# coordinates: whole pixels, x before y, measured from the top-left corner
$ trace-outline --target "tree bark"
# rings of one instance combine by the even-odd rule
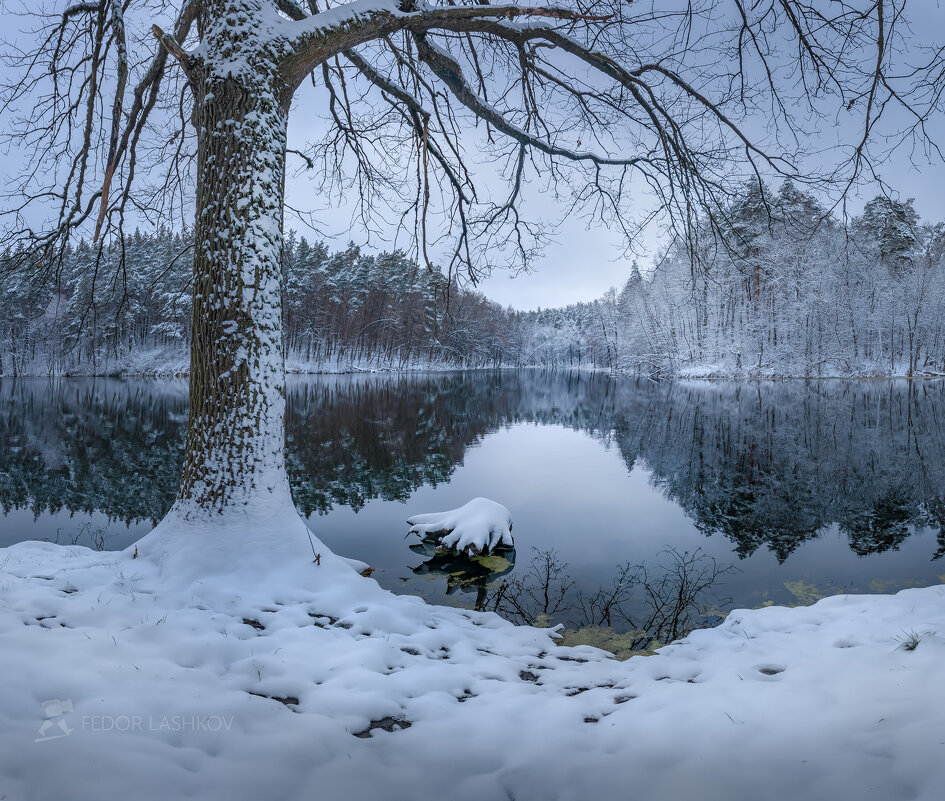
[[[282,304],[283,200],[288,106],[291,95],[279,71],[280,58],[261,37],[257,46],[245,26],[218,32],[226,40],[208,48],[209,58],[191,66],[189,76],[195,96],[194,122],[198,136],[197,188],[190,387],[190,417],[180,491],[172,513],[193,521],[229,514],[293,508],[285,467],[284,444],[285,383]],[[227,16],[219,8],[206,11],[216,24]],[[222,3],[230,14],[241,2]]]

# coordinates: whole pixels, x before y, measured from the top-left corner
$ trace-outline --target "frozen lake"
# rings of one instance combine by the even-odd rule
[[[502,581],[515,581],[522,599],[541,589],[532,568],[536,557],[554,551],[551,593],[565,596],[552,620],[581,624],[583,608],[600,588],[610,588],[623,565],[645,565],[651,583],[676,563],[665,552],[705,554],[699,565],[733,566],[703,595],[703,608],[804,602],[835,592],[882,592],[939,583],[945,568],[945,414],[945,382],[835,381],[764,384],[657,383],[599,375],[525,372],[290,377],[287,451],[295,500],[316,533],[331,549],[375,566],[374,577],[386,588],[456,605],[488,604]],[[187,417],[187,383],[169,380],[1,379],[0,389],[0,546],[31,538],[109,549],[124,548],[149,530],[171,504],[176,488]],[[486,566],[463,564],[411,547],[416,538],[404,540],[408,515],[456,508],[477,495],[492,498],[512,510],[516,551]]]

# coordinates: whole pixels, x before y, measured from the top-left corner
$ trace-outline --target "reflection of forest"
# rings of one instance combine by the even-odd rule
[[[732,540],[742,556],[766,544],[780,559],[836,522],[858,555],[895,548],[918,525],[941,529],[945,519],[945,434],[945,382],[792,382],[776,384],[693,384],[636,382],[589,374],[505,372],[414,376],[351,376],[302,379],[290,383],[288,427],[289,469],[296,501],[305,514],[347,504],[358,510],[369,498],[403,499],[420,486],[447,480],[469,446],[491,431],[521,421],[555,424],[577,429],[616,445],[630,468],[640,459],[667,496],[681,505],[705,534],[720,533]],[[119,520],[160,519],[175,494],[186,423],[185,384],[110,380],[0,381],[0,501],[4,509],[98,511]]]
[[[635,448],[666,495],[681,505],[707,535],[718,531],[733,541],[740,556],[748,556],[764,543],[783,561],[803,541],[814,537],[835,522],[858,555],[895,549],[917,525],[942,529],[945,515],[942,493],[945,486],[945,442],[941,422],[945,399],[945,384],[938,382],[832,382],[791,382],[769,385],[670,385],[660,388],[666,407],[654,414],[646,430],[631,421],[620,439],[622,452],[629,463]]]
[[[183,381],[172,384],[143,381],[8,379],[0,380],[0,502],[5,512],[13,508],[29,508],[37,516],[45,512],[103,512],[111,518],[126,521],[159,519],[171,505],[179,479],[187,416],[187,390]]]

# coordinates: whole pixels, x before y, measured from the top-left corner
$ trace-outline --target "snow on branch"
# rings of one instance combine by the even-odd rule
[[[280,9],[294,18],[285,34],[293,47],[286,71],[292,85],[297,85],[315,66],[354,47],[403,30],[423,32],[439,28],[450,30],[454,24],[464,21],[475,29],[476,24],[488,20],[514,20],[520,18],[539,18],[570,21],[603,21],[609,17],[587,14],[567,8],[552,6],[485,5],[440,7],[413,0],[357,0],[302,18],[291,11],[294,4],[279,3]]]
[[[523,145],[531,147],[550,156],[556,156],[575,161],[588,161],[601,166],[634,166],[642,160],[636,157],[627,159],[611,158],[588,152],[559,147],[530,134],[523,129],[507,121],[495,107],[479,98],[468,82],[459,63],[444,50],[431,42],[425,34],[415,33],[414,37],[419,58],[443,81],[458,100],[480,118],[501,132]]]

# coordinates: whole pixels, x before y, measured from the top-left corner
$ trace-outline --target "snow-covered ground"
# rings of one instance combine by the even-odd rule
[[[835,596],[807,608],[736,610],[716,629],[698,631],[656,654],[620,662],[593,648],[557,646],[549,631],[513,625],[494,615],[434,606],[386,592],[313,541],[321,560],[225,535],[171,532],[172,536],[150,535],[127,552],[105,553],[32,541],[0,550],[0,792],[3,801],[123,799],[411,800],[688,799],[728,801],[768,799],[938,799],[945,784],[945,711],[941,688],[945,651],[945,587],[907,590],[894,596]]]
[[[143,348],[120,355],[103,354],[95,362],[87,361],[58,360],[41,355],[20,365],[17,370],[16,375],[42,377],[63,375],[71,377],[94,376],[131,376],[150,377],[183,376],[189,374],[190,364],[189,349],[182,347]],[[418,358],[407,361],[379,356],[375,358],[348,358],[311,360],[290,351],[286,358],[287,373],[304,374],[323,374],[441,372],[467,369],[461,362]],[[473,362],[468,369],[480,369],[483,365]]]
[[[907,372],[908,364],[900,364],[900,369],[891,371],[888,363],[860,363],[856,366],[828,363],[820,365],[817,369],[805,370],[798,364],[764,365],[760,367],[756,365],[736,366],[733,359],[726,362],[685,364],[660,377],[672,380],[757,381],[771,381],[799,379],[812,380],[837,379],[846,380],[881,379],[898,379],[909,378]],[[917,368],[912,378],[940,378],[943,374],[937,370]]]

